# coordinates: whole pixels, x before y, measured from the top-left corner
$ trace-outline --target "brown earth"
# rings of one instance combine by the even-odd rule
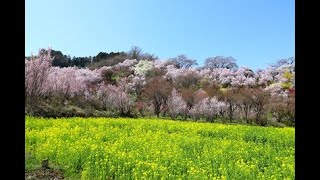
[[[25,172],[25,179],[28,180],[59,180],[64,179],[64,175],[62,170],[57,169],[45,168],[41,168],[31,171]]]

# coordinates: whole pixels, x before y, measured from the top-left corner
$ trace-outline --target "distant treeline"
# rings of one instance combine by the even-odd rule
[[[95,56],[77,57],[73,56],[72,58],[70,57],[72,56],[63,54],[61,51],[51,49],[50,54],[50,55],[53,59],[52,62],[52,66],[59,67],[71,67],[75,66],[81,68],[87,67],[92,69],[99,68],[105,66],[112,66],[122,62],[126,59],[133,59],[142,60],[140,59],[149,60],[155,60],[159,58],[155,56],[155,55],[147,53],[143,53],[141,48],[135,46],[134,45],[129,52],[108,52],[110,53],[104,52],[100,52]],[[48,51],[44,49],[41,49],[42,53],[46,54]],[[28,56],[24,58],[30,61],[31,57],[32,56]]]

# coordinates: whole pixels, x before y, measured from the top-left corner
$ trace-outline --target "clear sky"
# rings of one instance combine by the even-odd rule
[[[237,65],[250,67],[254,69],[263,68],[279,59],[295,56],[295,23],[294,0],[26,0],[25,29],[25,55],[37,54],[39,48],[46,48],[51,47],[55,50],[60,50],[64,54],[74,56],[95,56],[101,51],[105,52],[128,51],[132,45],[139,46],[143,51],[157,55],[161,60],[183,54],[195,59],[201,66],[206,58],[216,56],[233,56],[237,61]]]

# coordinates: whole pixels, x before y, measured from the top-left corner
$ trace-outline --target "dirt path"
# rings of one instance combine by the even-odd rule
[[[28,180],[59,180],[64,179],[64,175],[62,171],[57,169],[43,168],[39,168],[41,169],[32,170],[34,171],[25,172],[25,179]]]

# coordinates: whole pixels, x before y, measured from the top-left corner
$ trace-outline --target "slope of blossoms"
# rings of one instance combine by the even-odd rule
[[[30,60],[25,60],[25,82],[26,114],[41,116],[124,116],[128,117],[161,115],[165,117],[185,119],[202,120],[213,122],[217,119],[253,123],[264,125],[272,123],[286,123],[294,126],[295,119],[294,112],[295,66],[294,59],[288,59],[278,63],[278,65],[254,71],[247,67],[241,67],[233,69],[221,68],[178,68],[168,61],[126,60],[113,66],[106,66],[96,69],[69,67],[62,68],[51,66],[50,49],[47,53],[41,53]]]

